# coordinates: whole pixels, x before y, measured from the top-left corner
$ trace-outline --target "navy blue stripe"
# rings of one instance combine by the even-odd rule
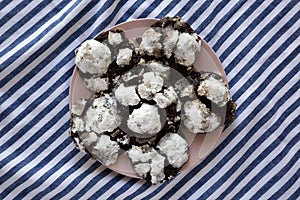
[[[116,6],[115,8],[108,17],[104,19],[102,23],[98,26],[97,26],[90,36],[93,37],[95,37],[109,25],[116,15],[117,13],[120,9],[126,2],[126,0],[121,0]]]
[[[100,162],[96,161],[91,165],[91,166],[78,176],[69,184],[65,187],[65,189],[55,194],[57,195],[53,196],[53,199],[61,199],[73,190],[82,180],[90,174],[95,173],[96,170],[101,166]],[[49,187],[48,187],[41,192],[37,194],[34,198],[42,197],[51,192],[51,188]]]
[[[1,11],[12,1],[10,0],[4,0],[0,2],[0,11]],[[2,18],[1,19],[2,21]],[[0,197],[1,197],[1,196],[0,195]]]
[[[186,14],[189,9],[193,6],[195,6],[195,3],[196,5],[198,1],[196,0],[189,0],[191,1],[187,1],[186,3],[175,16],[179,16],[181,17],[185,14]],[[206,5],[207,0],[205,3]],[[210,6],[210,3],[209,4]]]
[[[27,59],[9,74],[0,81],[0,85],[2,86],[18,74],[19,74],[31,63],[39,56],[48,49],[50,48],[53,43],[54,43],[78,21],[91,9],[98,3],[94,1],[92,1],[85,7],[68,23],[57,33],[50,39],[40,48],[36,51],[32,53],[32,56]],[[96,20],[97,16],[94,16],[83,25],[75,32],[69,36],[67,40],[66,40],[57,48],[25,77],[23,78],[9,90],[9,93],[5,93],[0,100],[0,104],[1,104],[27,82],[36,74],[39,72],[60,53],[81,34]],[[32,46],[41,39],[44,35],[48,33],[49,29],[51,30],[51,27],[56,25],[64,18],[62,18],[55,21],[51,26],[46,29],[37,37],[9,58],[3,63],[3,66],[8,66],[16,59],[23,54]],[[97,13],[101,13],[106,9],[104,5]],[[69,13],[65,13],[66,16]]]
[[[178,0],[172,0],[172,2],[170,2],[158,15],[154,18],[163,18],[163,17],[168,15],[171,10],[178,4],[182,1]]]
[[[210,32],[205,36],[204,40],[207,42],[209,42],[218,32],[224,25],[226,22],[230,20],[233,16],[247,1],[248,0],[241,0],[234,4],[234,5],[218,22]],[[201,32],[206,28],[202,23],[196,30],[196,32],[200,33]]]
[[[152,184],[148,182],[146,182],[141,186],[136,190],[136,191],[125,198],[123,199],[126,200],[130,200],[132,199],[146,190],[150,187],[152,186]],[[166,182],[161,185],[160,186],[160,187],[165,184],[166,184]]]
[[[43,0],[45,1],[42,1],[28,13],[24,16],[18,22],[14,23],[14,26],[13,26],[4,33],[0,39],[0,45],[15,32],[21,28],[19,27],[21,27],[40,12],[49,4],[48,0]],[[66,1],[62,1],[62,3],[56,7],[52,9],[53,14],[54,13],[50,18],[48,16],[48,20],[49,19],[54,16],[57,12],[65,7],[70,1],[70,0]],[[45,22],[48,21],[47,18],[47,16],[41,19]],[[0,54],[0,58],[2,55],[4,54]]]
[[[62,174],[60,174],[59,178],[55,179],[55,181],[47,187],[50,189],[47,191],[51,191],[53,190],[62,182],[82,166],[83,166],[85,162],[89,160],[89,156],[87,155],[80,159],[66,171]],[[61,166],[58,164],[53,167],[47,170],[47,172],[42,175],[34,184],[31,184],[31,185],[20,192],[18,194],[13,200],[23,199],[21,198],[27,195],[27,194],[39,186],[43,183],[44,183],[46,179],[50,177],[53,173],[57,172],[58,170]],[[44,192],[40,192],[39,194],[35,196],[36,199],[40,199],[45,196],[46,193],[44,189]],[[66,159],[64,163],[61,164],[64,164],[69,161],[67,160]]]
[[[283,51],[287,49],[290,45],[292,43],[299,37],[300,32],[300,28],[298,28],[284,43],[269,56],[259,68],[243,86],[233,95],[233,99],[238,99],[241,95],[245,93],[248,88],[260,77],[262,73],[268,69],[271,65],[272,62],[281,55]],[[250,66],[252,66],[256,64],[254,63],[263,55],[261,54],[256,54],[251,60],[250,62],[249,62],[244,66],[230,82],[229,80],[229,85],[231,85],[231,87],[236,84],[240,79],[241,81],[242,76],[248,72],[251,68]],[[268,45],[272,46],[271,41],[273,40],[269,40]],[[295,50],[297,51],[295,52],[299,52],[299,45]],[[279,73],[279,69],[274,69],[277,70]],[[255,60],[255,62],[251,62],[253,60]],[[267,49],[263,48],[261,48],[265,50]],[[283,67],[282,70],[284,69]]]
[[[58,118],[63,116],[68,112],[68,108],[66,105],[60,112],[52,118],[53,122],[49,122],[38,131],[22,144],[19,148],[14,151],[8,156],[1,160],[0,164],[0,168],[1,168],[9,163],[12,159],[16,158],[19,154],[26,150],[30,146],[45,133],[47,129],[46,128],[50,129],[52,124],[54,124],[62,118]],[[12,168],[0,177],[0,184],[4,183],[7,179],[17,172],[21,167],[27,164],[38,156],[42,150],[46,148],[59,137],[58,133],[62,134],[60,128],[59,131],[55,132],[55,134],[53,134],[53,137],[50,137],[25,159],[17,165]],[[3,147],[0,148],[3,149]]]
[[[296,163],[299,161],[300,157],[300,151],[298,151],[288,163],[274,176],[258,190],[251,198],[251,199],[256,200],[254,199],[259,199],[267,191],[285,175],[295,164]],[[290,177],[289,182],[295,182],[297,179],[297,177],[291,176],[291,179]],[[271,164],[270,162],[268,166],[272,165]],[[297,163],[296,166],[298,166]]]
[[[87,199],[91,200],[94,199],[99,199],[100,196],[112,187],[120,180],[125,177],[123,176],[125,175],[117,174],[115,177],[108,182],[102,187],[99,189]]]
[[[12,18],[19,12],[24,8],[27,7],[25,6],[31,2],[30,0],[25,0],[21,2],[17,5],[8,13],[1,18],[0,23],[0,28],[8,21]]]
[[[162,2],[161,0],[154,0],[154,2],[147,7],[142,13],[142,14],[139,15],[138,18],[144,18],[148,17],[148,16],[154,9],[155,8],[159,6]]]
[[[227,65],[225,69],[227,74],[231,72],[238,64],[254,47],[278,22],[280,20],[286,15],[289,10],[293,8],[294,4],[290,3],[263,28],[251,41],[247,46],[243,48],[237,56]],[[281,27],[280,30],[270,39],[268,43],[267,43],[258,51],[257,56],[260,52],[261,56],[276,40],[278,40],[287,29],[293,25],[294,21],[298,21],[296,20],[299,19],[299,11],[297,17],[297,12],[294,16],[294,18],[290,19],[288,23]],[[247,37],[248,33],[247,31],[238,36],[239,37],[221,54],[220,59],[223,62],[234,49],[239,45],[243,38]],[[250,26],[252,31],[255,28],[256,24],[252,24]],[[257,61],[258,60],[252,61],[253,57],[249,63],[253,63]]]
[[[222,0],[213,10],[210,14],[211,15],[207,16],[205,20],[201,22],[201,24],[196,30],[195,29],[196,33],[200,33],[203,29],[207,27],[207,25],[211,23],[211,22],[217,15],[229,2],[229,0]],[[195,22],[199,17],[199,13],[201,13],[205,12],[206,8],[203,9],[205,10],[201,10],[201,8],[191,16],[187,21],[187,22],[191,24]]]
[[[292,176],[292,179],[296,181],[294,182],[295,181],[290,181],[286,182],[286,184],[279,189],[271,198],[276,199],[276,197],[280,196],[291,187],[293,186],[295,182],[298,183],[298,189],[293,193],[291,195],[287,200],[299,200],[300,194],[299,180],[300,174],[300,167],[295,174],[295,175]]]
[[[287,66],[289,62],[295,58],[298,54],[298,51],[300,48],[297,49],[292,52],[273,72],[269,75],[261,85],[248,99],[249,99],[248,103],[250,103],[255,98],[254,95],[255,94],[258,96],[268,85],[270,81],[271,80],[283,69]],[[298,72],[298,67],[295,67],[275,86],[274,87],[279,89],[283,87],[285,83],[282,83],[284,79],[286,83],[288,81]],[[269,101],[275,94],[273,96],[271,91],[266,98],[260,103],[257,108],[262,108],[260,107],[266,105]],[[223,192],[225,193],[223,194],[228,193],[239,183],[235,183],[228,187],[227,190]],[[239,111],[240,109],[242,110],[246,109],[247,105],[244,106],[243,104],[239,107]],[[274,125],[278,124],[277,125],[281,123],[281,121],[277,121]],[[257,130],[251,130],[253,131],[249,131],[249,133],[255,132]],[[246,119],[246,123],[251,121]],[[246,158],[247,157],[243,156],[242,159]],[[257,140],[256,144],[260,140]],[[244,104],[247,102],[246,100]],[[272,116],[270,113],[270,117]],[[240,177],[243,178],[243,176]],[[263,103],[264,105],[261,104]],[[291,112],[293,111],[292,109]]]
[[[210,6],[213,1],[214,0],[208,0],[204,2],[195,12],[190,18],[186,20],[189,24],[193,24],[197,19],[199,16],[198,12],[199,13],[201,13],[205,12],[206,9]],[[219,4],[218,5],[222,4],[223,1]]]
[[[62,142],[58,147],[58,148],[53,151],[40,162],[35,167],[30,169],[30,170],[20,177],[13,183],[8,186],[2,193],[3,197],[7,196],[10,192],[11,192],[17,187],[22,184],[26,181],[38,171],[46,165],[58,154],[62,151],[70,144],[70,140],[72,139],[68,138]],[[60,161],[55,166],[55,168],[59,168],[64,165],[63,164],[67,162],[75,156],[79,151],[74,148],[73,150],[64,157],[60,159]],[[69,124],[67,123],[64,125],[66,126],[64,131],[69,128]],[[55,172],[53,171],[51,171],[47,172],[51,174]],[[19,165],[20,170],[23,166]]]
[[[125,183],[127,184],[125,184],[115,192],[108,197],[107,200],[111,200],[115,199],[119,196],[123,194],[131,187],[137,182],[138,182],[139,179],[133,178],[130,179],[130,180]]]
[[[290,141],[280,153],[267,165],[250,180],[236,195],[237,198],[241,197],[241,196],[249,190],[262,178],[277,165],[280,161],[284,159],[285,156],[289,153],[290,153],[290,149],[300,140],[300,134],[299,134],[289,140]],[[255,161],[249,165],[251,166],[247,168],[243,173],[239,175],[238,179],[244,175],[245,174],[250,174],[248,173],[256,167],[261,161],[257,160],[259,159],[262,160],[272,152],[268,150],[272,148],[272,151],[283,141],[278,139],[277,137],[274,143],[273,141],[272,143],[269,147],[265,149],[261,156],[258,156],[258,158],[254,160]],[[283,131],[283,135],[289,133],[291,129],[295,128],[299,123],[300,122],[300,118],[299,116],[294,120],[293,120],[291,124],[292,126],[287,128]],[[273,128],[272,132],[276,131]],[[299,159],[299,156],[295,156],[298,157]],[[272,183],[275,184],[275,182]],[[299,150],[298,153],[300,152]],[[291,166],[286,166],[289,167]]]
[[[115,23],[118,24],[124,22],[135,12],[144,1],[143,0],[140,0],[136,1],[125,13],[124,11],[124,15]]]
[[[19,89],[22,86],[38,73],[55,57],[62,51],[66,48],[63,48],[68,45],[70,43],[79,35],[80,35],[83,28],[87,28],[85,26],[89,26],[93,19],[97,18],[98,17],[94,15],[86,24],[84,24],[84,27],[79,29],[78,31],[74,33],[62,44],[56,49],[45,59],[39,64],[28,74],[24,77],[16,84],[11,88],[9,93],[5,93],[0,99],[0,102],[3,102]],[[48,80],[53,74],[51,76],[51,73],[56,73],[53,71],[58,69],[60,68],[55,68],[52,70],[42,78],[38,84],[37,83],[33,86],[31,87],[29,91],[34,92],[34,88],[38,88],[45,83],[45,80]],[[10,112],[18,106],[17,101],[16,103],[17,105],[13,104],[3,112],[4,113],[0,115],[0,121],[1,121],[9,114],[8,109],[12,109]],[[63,60],[63,61],[67,60],[68,61],[74,58],[74,53],[72,50]],[[27,98],[32,94],[27,91],[23,96],[18,98]],[[24,62],[29,62],[28,64],[33,61],[29,58]],[[58,35],[54,36],[50,41],[54,38],[60,36]],[[41,49],[37,50],[39,51],[42,49],[47,46],[47,45],[45,45]],[[96,14],[100,14],[102,10],[101,10]],[[101,8],[106,9],[106,6]],[[48,45],[52,45],[49,43]],[[16,70],[19,69],[18,67]]]
[[[96,176],[89,181],[86,185],[71,198],[69,199],[72,200],[77,200],[81,198],[79,197],[81,197],[92,187],[98,183],[101,184],[100,181],[104,178],[110,173],[113,172],[109,169],[107,168],[104,170]]]
[[[9,139],[1,146],[0,147],[0,152],[2,152],[12,145],[35,125],[41,120],[41,118],[45,116],[54,108],[64,99],[67,97],[68,93],[68,89],[65,89],[62,93],[57,96],[51,103],[34,118],[17,132],[16,134]],[[0,167],[3,166],[2,163],[7,163],[17,155],[19,150],[19,152],[20,152],[24,151],[29,145],[39,137],[42,135],[34,136],[33,134],[32,139],[33,137],[32,141],[27,144],[24,143],[21,147],[17,149],[18,151],[15,151],[4,159],[0,161]],[[59,112],[57,113],[60,115],[55,115],[52,119],[51,123],[49,122],[43,126],[40,130],[40,131],[47,131],[50,125],[48,124],[54,125],[54,122],[58,121],[60,118],[55,116],[59,116],[61,117],[69,111],[68,107],[66,106]]]
[[[249,117],[239,124],[235,130],[233,130],[231,134],[212,152],[198,167],[193,170],[188,174],[186,179],[184,179],[175,186],[175,190],[176,190],[183,186],[185,183],[187,181],[195,175],[200,170],[204,167],[216,156],[220,153],[223,148],[225,148],[228,143],[233,140],[236,136],[256,115],[259,111],[260,110],[256,110],[256,114],[252,112],[249,116],[253,117]],[[290,61],[294,59],[298,54],[298,50],[296,49],[281,63],[279,65],[265,80],[258,89],[251,94],[248,98],[250,100],[246,100],[243,104],[239,105],[236,114],[238,119],[239,112],[240,113],[245,110],[250,103],[267,87],[269,82],[278,74],[278,72],[284,69]],[[277,87],[274,87],[266,97],[265,99],[270,100],[271,100],[273,96],[275,96],[278,91],[293,77],[296,72],[297,74],[297,67],[295,67],[292,71],[287,74],[277,85]],[[266,104],[269,102],[261,102],[257,107],[257,108],[261,108],[265,105],[262,104]],[[162,189],[165,187],[160,187],[154,192],[157,193]],[[233,154],[232,155],[227,158],[231,158]]]
[[[176,190],[180,189],[187,181],[197,174],[199,170],[203,168],[227,146],[241,131],[244,127],[248,125],[251,120],[256,117],[260,110],[260,108],[263,108],[282,87],[295,73],[289,73],[285,78],[278,83],[276,87],[273,88],[267,96],[264,101],[263,101],[249,114],[247,118],[234,129],[231,133],[213,152],[209,154],[207,158],[202,162],[194,169],[183,178],[180,182],[175,185],[173,189]],[[198,187],[200,186],[210,179],[210,177],[217,173],[219,169],[227,163],[247,142],[251,138],[253,134],[250,130],[237,145],[225,156],[221,162],[219,162],[217,166],[210,170],[211,171],[197,183],[194,187]],[[274,105],[276,105],[267,113],[263,117],[252,129],[257,129],[269,119],[270,119],[281,105],[291,96],[297,91],[297,86],[294,86],[284,94],[282,96]],[[242,108],[250,104],[255,98],[251,98],[251,96],[257,95],[254,93],[248,97],[249,101],[245,101],[237,110],[243,110]],[[171,192],[165,193],[165,197],[172,196]],[[193,188],[194,190],[198,188]]]
[[[80,159],[79,160],[79,161],[72,166],[66,171],[62,174],[60,174],[59,178],[58,178],[45,189],[40,192],[33,197],[32,199],[37,199],[37,200],[41,199],[46,196],[46,194],[52,191],[59,186],[61,182],[62,182],[71,175],[82,166],[90,159],[88,155],[86,155]],[[54,172],[58,170],[69,161],[67,159],[66,161],[62,163],[62,165],[58,167],[54,167],[45,174],[45,179],[49,178],[53,173],[48,173],[52,171]]]
[[[140,200],[144,200],[153,199],[153,195],[154,196],[158,193],[156,192],[151,192],[150,194],[145,197],[144,197]],[[169,183],[163,184],[158,188],[159,191],[163,190],[163,187],[164,189],[167,185],[171,184],[171,182],[167,182]],[[175,193],[174,191],[173,193]]]
[[[27,38],[37,30],[43,25],[50,19],[52,18],[66,6],[69,2],[70,1],[63,1],[53,9],[46,15],[36,23],[28,30],[24,33],[18,38],[14,40],[10,45],[0,52],[0,57],[1,57],[10,51],[14,48],[20,43]],[[0,38],[0,44],[7,38],[9,37],[29,20],[33,17],[35,16],[37,11],[33,12],[31,11],[18,22],[3,34],[3,38]],[[69,10],[70,11],[76,7],[80,2],[81,1],[77,1]],[[4,67],[0,67],[0,72],[3,71]],[[67,10],[66,13],[62,16],[66,16],[69,12]],[[41,9],[43,9],[45,5],[41,5]],[[40,7],[36,7],[37,10]]]
[[[13,119],[2,129],[3,133],[4,134],[0,136],[1,138],[5,135],[20,121],[28,115],[28,113],[32,111],[37,107],[52,93],[66,81],[72,75],[73,69],[71,68],[62,76],[50,87],[27,107],[17,116]],[[51,108],[55,107],[62,99],[68,96],[68,91],[67,88],[64,92],[63,96],[62,96],[54,102],[53,102],[38,115],[34,117],[35,118],[29,122],[26,126],[32,126],[36,123],[43,117],[48,114],[51,110]],[[35,85],[35,86],[31,88],[24,94],[17,99],[16,103],[21,104],[25,100],[30,97],[31,94],[37,90],[41,85]],[[16,137],[20,137],[28,130],[27,128],[20,132],[17,133],[12,137],[8,141],[4,146],[5,146],[9,147],[11,145],[16,141]],[[1,113],[1,118],[4,117],[0,121],[2,120],[8,115],[15,109],[17,105],[13,104],[11,106],[6,109],[5,109],[3,113]],[[38,84],[45,82],[53,75],[49,74],[49,76],[46,76],[36,83]]]
[[[240,166],[247,161],[247,157],[248,159],[258,147],[261,144],[282,124],[281,122],[292,113],[292,111],[300,105],[296,102],[284,112],[276,122],[269,129],[262,133],[262,136],[258,138],[255,142],[240,158],[223,176],[219,178],[217,182],[214,184],[205,192],[198,198],[203,199],[208,198],[211,194],[215,192],[217,188],[220,188],[224,181],[231,177],[233,173],[237,171]],[[258,156],[256,158],[242,173],[238,176],[230,186],[230,190],[238,186],[238,183],[244,179],[255,167],[277,147],[282,140],[276,140],[270,145]],[[234,155],[226,156],[232,154],[229,152],[217,165],[198,182],[193,185],[186,193],[181,196],[180,199],[186,199],[197,190],[202,183],[204,179],[208,180],[218,172],[228,161]],[[258,122],[252,129],[248,132],[246,137],[248,136],[252,137],[262,125],[263,123]],[[290,147],[294,145],[296,141],[292,139],[290,145],[286,146],[284,151],[279,156],[286,155]],[[287,133],[288,130],[284,130],[278,138],[282,139],[286,138],[288,134]],[[267,114],[260,120],[265,122],[271,117]],[[244,146],[239,144],[247,141],[241,141],[235,146],[240,148],[239,150]],[[230,192],[227,188],[224,194],[228,194]],[[217,199],[222,199],[225,197],[222,195]],[[241,196],[237,197],[232,199],[240,199]],[[244,191],[238,194],[243,194],[247,191]],[[279,108],[275,107],[276,111]],[[293,138],[297,139],[297,136]],[[235,147],[234,149],[231,151],[235,151]],[[250,187],[246,189],[251,189]]]
[[[220,38],[213,47],[214,51],[217,51],[220,47],[227,39],[227,38],[231,36],[237,28],[241,26],[241,24],[245,23],[245,22],[250,15],[264,2],[263,0],[259,0],[259,1],[252,2],[254,3],[238,18],[234,24],[230,26],[230,27]],[[264,8],[260,15],[259,14],[251,24],[255,24],[255,26],[261,22],[271,11],[275,9],[275,7],[281,2],[279,1],[273,1],[268,7]],[[253,29],[246,28],[245,31],[244,30],[246,36],[254,29],[252,28]],[[240,43],[242,40],[238,38],[236,40]]]

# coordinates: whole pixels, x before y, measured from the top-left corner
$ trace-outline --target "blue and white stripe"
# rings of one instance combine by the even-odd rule
[[[300,147],[300,98],[300,63],[300,38],[300,4],[298,0],[281,1],[245,0],[234,1],[224,0],[189,1],[171,0],[162,1],[152,0],[127,1],[123,0],[93,1],[68,0],[62,1],[14,1],[2,0],[0,6],[0,199],[152,199],[183,199],[300,199],[300,193]],[[167,15],[172,16],[178,15],[191,24],[198,34],[208,42],[220,58],[227,74],[231,92],[238,105],[237,118],[223,133],[217,146],[212,153],[194,168],[181,174],[172,181],[155,187],[141,180],[129,178],[111,171],[77,150],[68,135],[69,124],[68,93],[72,72],[74,68],[74,50],[82,41],[95,36],[104,29],[125,21],[140,18],[160,18]]]

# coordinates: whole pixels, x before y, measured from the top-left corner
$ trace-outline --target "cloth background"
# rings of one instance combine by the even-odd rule
[[[298,0],[281,1],[245,0],[234,1],[224,0],[189,1],[169,0],[106,1],[76,0],[53,1],[47,0],[35,1],[1,0],[0,5],[0,156],[0,199],[182,199],[299,199],[300,192],[299,167],[300,127],[299,123],[300,103],[299,83],[300,5]],[[237,118],[224,132],[215,149],[200,163],[192,169],[181,174],[172,181],[153,186],[142,180],[129,178],[111,171],[75,148],[68,134],[69,124],[68,93],[71,77],[74,67],[74,49],[85,40],[95,36],[104,29],[125,21],[141,18],[160,18],[167,15],[172,16],[179,15],[190,24],[196,31],[214,50],[219,57],[226,72],[231,93],[238,105],[236,113]]]

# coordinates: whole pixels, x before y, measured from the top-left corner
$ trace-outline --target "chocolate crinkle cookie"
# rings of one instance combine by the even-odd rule
[[[195,69],[194,65],[197,54],[201,51],[201,39],[188,24],[179,17],[165,17],[150,26],[135,42],[128,39],[125,32],[120,29],[104,31],[94,39],[86,40],[75,50],[76,58],[75,63],[84,86],[94,93],[91,97],[76,100],[71,109],[71,125],[70,134],[77,147],[84,151],[105,165],[110,165],[116,163],[120,155],[126,152],[137,175],[142,178],[154,184],[169,180],[177,175],[182,167],[189,159],[189,145],[182,131],[188,131],[192,134],[208,134],[221,126],[225,126],[233,122],[236,105],[230,95],[228,86],[220,75],[212,72],[200,72]]]

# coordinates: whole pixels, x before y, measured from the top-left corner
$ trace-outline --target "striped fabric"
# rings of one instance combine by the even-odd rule
[[[0,5],[0,166],[0,199],[160,199],[300,199],[300,133],[300,91],[300,54],[300,5],[299,0],[289,0],[285,1],[241,0],[236,1],[222,0],[191,1],[167,0],[108,1],[76,0],[52,1],[48,0],[34,1],[25,0],[19,1],[1,0]],[[213,48],[220,59],[226,72],[232,94],[238,105],[236,119],[224,132],[216,148],[200,163],[192,169],[181,174],[172,181],[153,186],[142,180],[129,178],[108,169],[75,148],[68,134],[69,124],[68,93],[72,72],[74,68],[74,49],[85,40],[95,36],[104,29],[125,21],[141,18],[160,18],[167,15],[172,16],[178,15],[191,24],[198,34]]]

